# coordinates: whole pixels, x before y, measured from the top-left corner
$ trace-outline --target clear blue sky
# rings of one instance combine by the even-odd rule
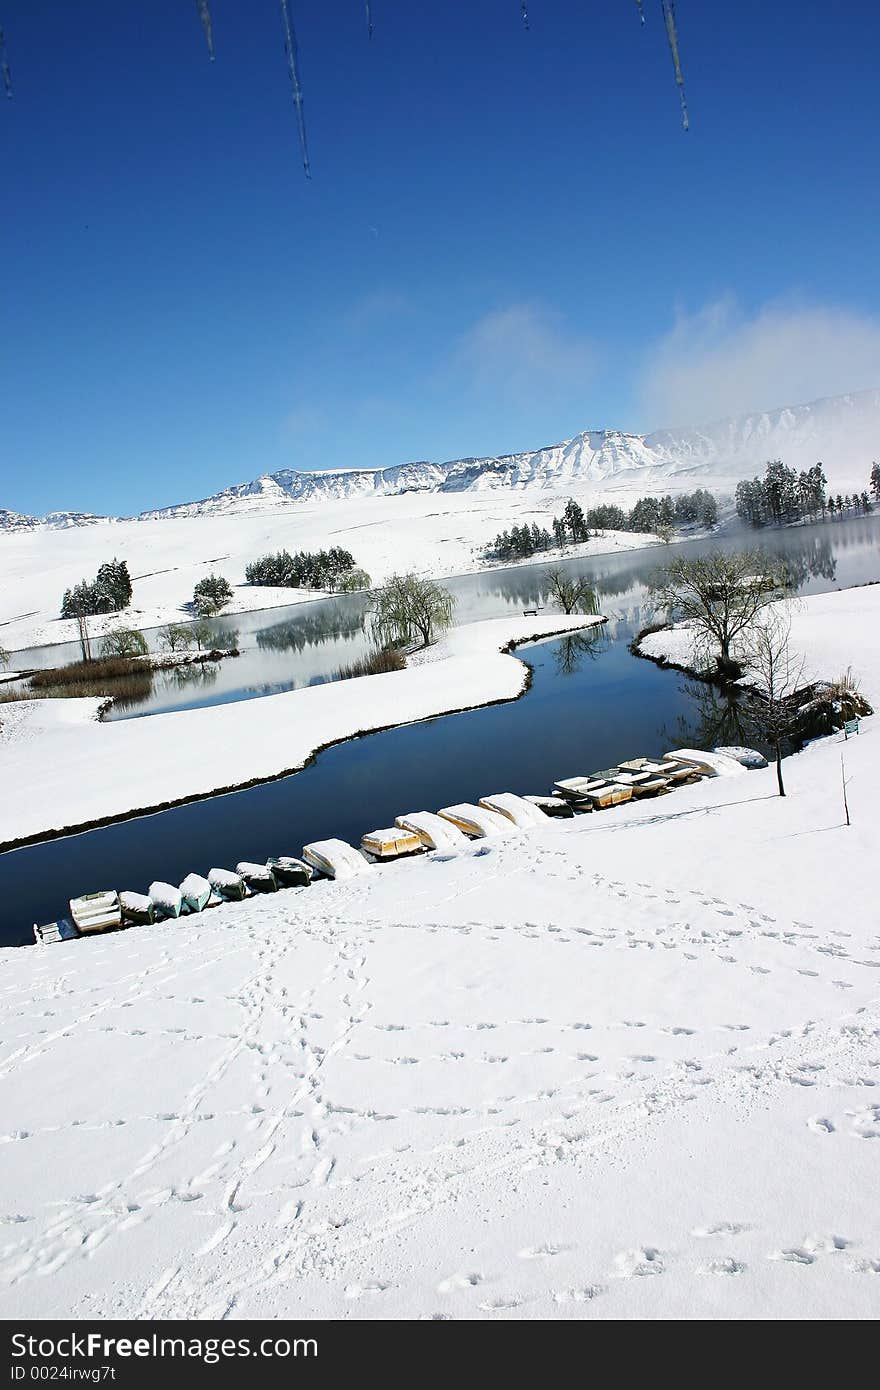
[[[64,507],[121,513],[199,496],[278,467],[368,466],[509,451],[552,442],[587,427],[649,428],[678,423],[695,390],[686,372],[705,350],[716,364],[715,381],[701,381],[692,417],[718,413],[733,364],[761,408],[782,390],[824,393],[871,384],[880,312],[877,143],[880,12],[869,4],[750,0],[724,4],[679,0],[677,13],[692,128],[684,135],[658,0],[643,0],[648,23],[640,28],[635,0],[531,0],[529,32],[522,29],[518,0],[373,1],[375,36],[368,44],[362,0],[294,0],[314,179],[303,178],[276,0],[212,0],[217,62],[209,64],[195,6],[187,0],[4,0],[1,11],[16,96],[0,103],[0,315],[0,505],[34,513]]]

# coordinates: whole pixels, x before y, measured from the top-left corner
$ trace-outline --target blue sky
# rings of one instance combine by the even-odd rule
[[[374,40],[367,42],[362,0],[290,0],[299,42],[313,178],[303,178],[276,0],[212,0],[216,62],[209,64],[195,7],[186,0],[4,0],[1,14],[16,96],[0,105],[0,245],[4,273],[0,316],[0,505],[34,513],[64,507],[119,513],[196,497],[272,469],[369,466],[534,448],[587,428],[650,429],[880,384],[876,59],[880,18],[872,5],[788,0],[676,5],[692,129],[683,133],[658,0],[643,0],[648,23],[640,28],[636,3],[532,0],[527,33],[516,0],[373,1]]]

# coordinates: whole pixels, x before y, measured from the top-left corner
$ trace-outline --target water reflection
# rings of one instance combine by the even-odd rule
[[[558,640],[553,647],[553,659],[557,673],[563,676],[570,676],[578,672],[586,661],[595,661],[609,639],[600,627],[570,634]]]

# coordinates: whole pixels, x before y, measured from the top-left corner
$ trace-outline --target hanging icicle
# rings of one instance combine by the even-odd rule
[[[373,36],[373,25],[372,21],[370,0],[365,0],[365,7],[367,27],[368,35],[368,39],[371,40]]]
[[[521,0],[521,15],[524,28],[528,31],[530,27],[527,4],[527,0]]]
[[[209,59],[212,63],[215,59],[215,55],[213,39],[212,20],[208,0],[196,0],[196,5],[201,22],[208,50]]]
[[[679,90],[683,127],[686,131],[689,127],[689,120],[684,88],[683,75],[680,60],[674,9],[674,0],[661,0],[661,4],[674,68],[675,78]]]
[[[296,108],[303,167],[307,178],[311,179],[311,173],[303,105],[303,96],[299,73],[298,52],[295,34],[288,6],[288,0],[280,0],[285,36],[285,50],[294,104]]]
[[[2,28],[0,28],[0,75],[2,75],[3,86],[7,99],[12,99],[13,95],[12,79],[6,51],[4,34]]]
[[[635,0],[639,15],[641,25],[645,25],[645,16],[643,6],[643,0]]]

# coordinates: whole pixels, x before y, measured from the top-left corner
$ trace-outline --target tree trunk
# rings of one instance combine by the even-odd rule
[[[776,757],[776,769],[779,794],[782,798],[786,795],[783,782],[782,767],[782,754],[780,740],[775,741]]]

